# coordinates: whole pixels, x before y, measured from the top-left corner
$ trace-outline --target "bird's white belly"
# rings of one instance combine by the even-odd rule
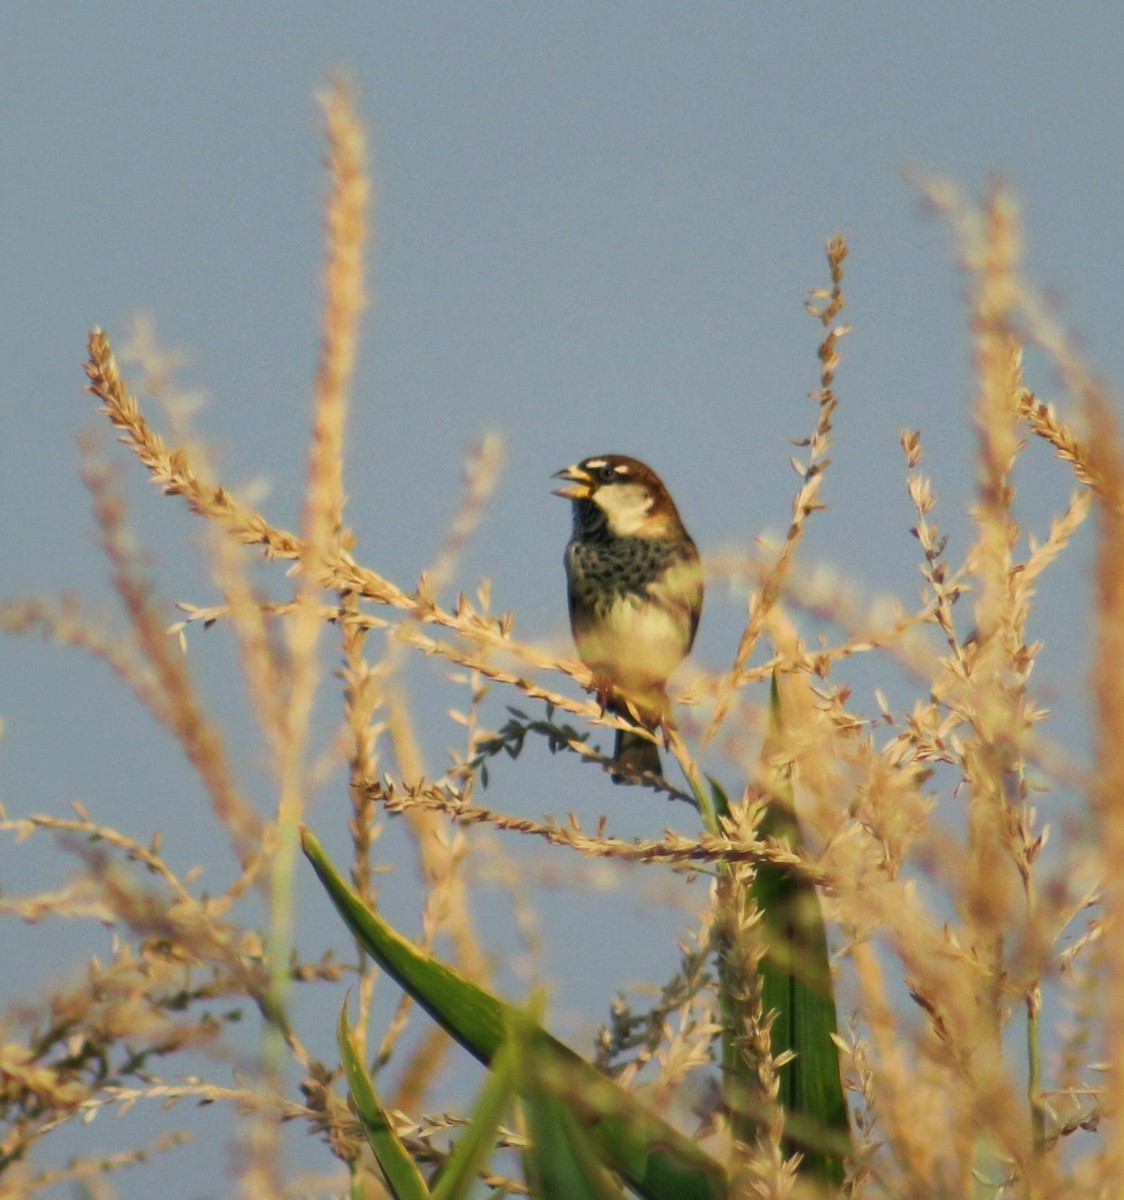
[[[594,673],[610,678],[616,687],[640,696],[662,689],[668,678],[684,657],[686,639],[681,616],[638,596],[631,595],[617,599],[600,622],[582,631],[578,648],[582,660]]]

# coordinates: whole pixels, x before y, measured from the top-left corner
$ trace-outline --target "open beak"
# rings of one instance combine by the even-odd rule
[[[592,492],[593,477],[588,472],[578,465],[571,465],[555,473],[551,478],[567,480],[575,486],[554,488],[551,494],[572,500],[584,500],[589,498]]]

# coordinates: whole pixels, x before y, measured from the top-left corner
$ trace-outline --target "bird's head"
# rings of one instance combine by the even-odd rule
[[[568,485],[554,489],[554,494],[575,502],[575,524],[589,531],[602,525],[615,537],[670,537],[682,534],[683,527],[675,505],[659,477],[647,465],[632,457],[614,454],[591,457],[555,473],[554,478],[566,480]]]

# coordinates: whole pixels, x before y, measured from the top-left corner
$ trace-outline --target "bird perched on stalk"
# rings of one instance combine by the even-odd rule
[[[573,502],[573,533],[564,553],[571,627],[579,657],[592,673],[599,697],[609,711],[632,718],[653,731],[671,725],[671,706],[666,690],[667,679],[692,648],[703,601],[703,580],[699,555],[663,482],[647,465],[627,455],[593,456],[554,474],[568,483],[553,493]],[[640,732],[617,730],[612,780],[619,783],[644,772],[662,773],[657,743]]]

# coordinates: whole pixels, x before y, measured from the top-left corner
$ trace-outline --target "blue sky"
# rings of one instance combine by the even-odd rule
[[[497,607],[515,609],[522,633],[565,642],[561,555],[569,513],[549,492],[551,472],[588,454],[621,450],[649,461],[665,478],[704,553],[784,530],[794,485],[790,440],[812,430],[818,328],[801,304],[826,279],[823,242],[842,231],[851,248],[834,460],[805,556],[912,601],[920,583],[898,433],[920,427],[946,528],[964,544],[971,474],[969,337],[947,230],[922,216],[904,166],[944,173],[975,195],[999,172],[1024,204],[1028,266],[1110,381],[1124,369],[1117,302],[1124,251],[1122,12],[1105,3],[881,3],[564,4],[47,4],[11,6],[0,51],[0,326],[5,354],[0,522],[3,595],[75,590],[104,605],[109,594],[76,464],[75,434],[96,422],[81,371],[88,328],[101,324],[120,345],[136,313],[150,314],[164,343],[188,351],[184,382],[208,396],[198,422],[232,483],[265,482],[267,511],[279,524],[295,524],[318,336],[323,144],[313,95],[338,67],[352,77],[369,130],[377,196],[371,290],[349,444],[348,485],[359,556],[408,587],[440,543],[458,497],[463,449],[490,429],[504,435],[509,469],[458,586],[489,575]],[[39,645],[0,642],[0,794],[12,813],[62,810],[77,796],[144,839],[169,818],[138,780],[184,777],[177,753],[100,666]],[[124,463],[136,518],[167,597],[206,603],[214,596],[190,545],[197,527]],[[501,797],[527,813],[612,810],[635,832],[663,828],[638,798],[601,794],[553,763],[542,777],[527,771]],[[1085,651],[1083,559],[1041,601],[1060,639],[1043,657],[1044,686],[1065,714]],[[1031,447],[1018,501],[1029,526],[1043,533],[1070,480],[1042,447]],[[729,661],[743,602],[711,591],[696,653],[710,667]],[[215,639],[199,667],[219,706],[238,707]],[[184,843],[169,850],[184,866],[206,854],[207,825],[185,817]],[[637,940],[625,921],[605,937],[607,962]],[[1032,356],[1027,383],[1050,400],[1056,381]],[[551,970],[564,980],[572,962],[560,927]],[[605,995],[651,967],[628,958]],[[76,950],[58,933],[58,971]],[[27,858],[1,850],[19,880]],[[39,869],[62,872],[66,865],[44,854]]]

